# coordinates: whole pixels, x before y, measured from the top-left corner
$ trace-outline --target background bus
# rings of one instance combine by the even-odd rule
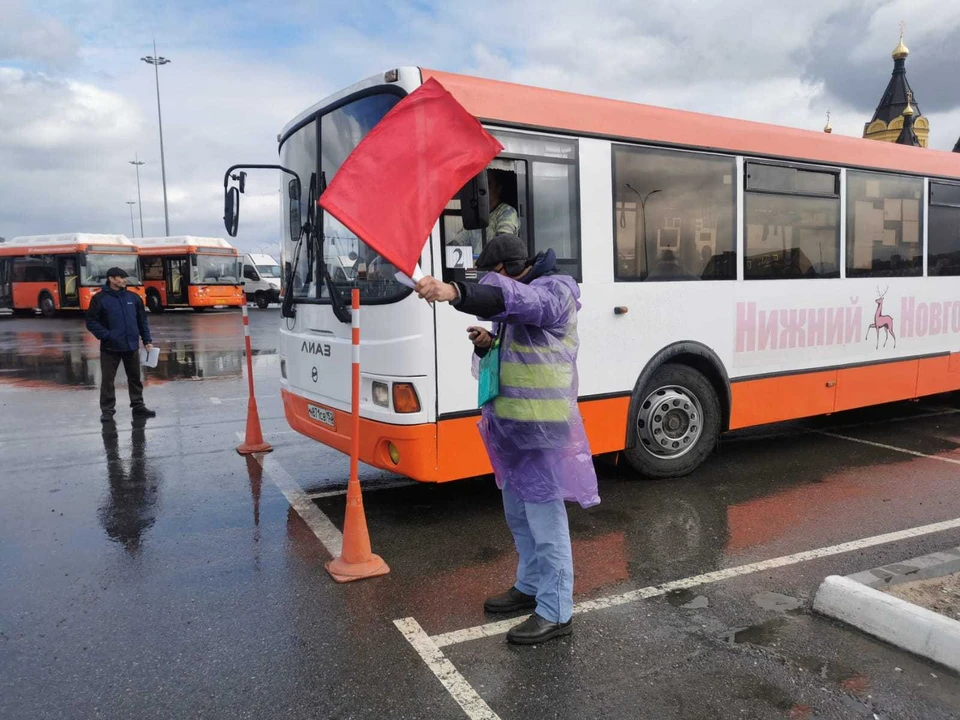
[[[146,296],[147,307],[155,314],[167,308],[192,308],[199,313],[211,307],[240,307],[244,302],[238,251],[222,238],[175,236],[173,237],[139,238],[134,241],[138,249]]]
[[[960,155],[590,97],[405,67],[366,80],[331,96],[293,119],[280,134],[280,163],[302,177],[301,205],[315,207],[315,188],[329,182],[357,143],[399,100],[429,77],[436,77],[505,147],[490,168],[499,171],[505,197],[515,203],[530,253],[554,249],[561,269],[581,283],[579,402],[593,453],[620,452],[642,475],[657,477],[684,475],[711,453],[720,432],[960,389]],[[465,329],[476,321],[443,304],[430,308],[401,284],[378,258],[327,213],[318,240],[286,233],[281,262],[294,281],[285,291],[292,306],[281,322],[281,384],[286,417],[293,429],[345,452],[349,450],[350,358],[349,288],[360,287],[364,306],[362,323],[361,460],[420,480],[445,481],[491,471],[477,429],[476,388]],[[477,278],[470,253],[448,244],[462,228],[455,199],[438,222],[420,260],[423,271],[447,278]],[[343,273],[344,246],[368,271]],[[287,218],[295,205],[285,191],[282,211]]]
[[[17,315],[32,315],[37,308],[48,318],[63,310],[86,311],[92,298],[106,282],[106,270],[116,265],[127,271],[130,290],[143,297],[143,289],[140,285],[136,247],[123,235],[79,234],[16,237],[0,245],[0,308],[13,309]]]

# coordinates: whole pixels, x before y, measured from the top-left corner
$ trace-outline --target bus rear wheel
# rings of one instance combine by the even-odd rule
[[[151,313],[158,314],[163,312],[164,308],[159,294],[156,290],[152,290],[147,293],[147,306]]]
[[[49,318],[55,317],[57,313],[56,305],[52,296],[48,292],[44,292],[39,295],[38,302],[39,309],[44,317]]]
[[[685,365],[668,363],[657,369],[647,383],[635,392],[630,421],[631,442],[624,453],[631,466],[641,475],[651,478],[679,477],[690,473],[702,463],[715,447],[721,425],[721,409],[717,395],[709,380],[700,372]]]

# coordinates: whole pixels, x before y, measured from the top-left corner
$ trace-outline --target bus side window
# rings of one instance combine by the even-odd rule
[[[163,265],[162,258],[158,257],[150,257],[142,256],[141,263],[143,275],[143,280],[151,280],[158,281],[163,280]]]
[[[745,225],[745,279],[840,278],[840,194],[838,170],[754,161],[747,161],[745,165],[744,221]]]
[[[937,182],[930,182],[928,242],[928,274],[932,276],[960,276],[960,185]]]
[[[614,187],[615,277],[617,281],[735,280],[736,276],[736,190],[733,179],[736,175],[735,160],[730,157],[664,149],[617,145],[613,147]]]

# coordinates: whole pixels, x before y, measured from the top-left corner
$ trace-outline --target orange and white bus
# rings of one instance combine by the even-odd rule
[[[13,309],[17,315],[32,315],[38,308],[45,317],[51,317],[63,310],[87,310],[92,296],[98,292],[106,282],[106,270],[117,265],[127,272],[130,290],[143,297],[143,289],[140,284],[136,249],[126,236],[78,233],[41,236],[29,236],[17,237],[0,245],[0,308]]]
[[[394,271],[327,213],[316,219],[317,235],[302,234],[298,207],[315,207],[315,188],[325,188],[356,144],[404,96],[434,77],[505,146],[489,168],[499,170],[502,200],[515,206],[531,254],[551,248],[581,287],[579,378],[580,406],[593,453],[622,453],[638,472],[650,477],[681,476],[699,466],[724,431],[960,390],[960,154],[950,153],[566,93],[415,68],[400,68],[364,80],[329,97],[295,117],[280,133],[280,166],[300,176],[283,194],[283,215],[291,220],[283,245],[286,299],[280,331],[281,390],[288,423],[299,432],[347,453],[350,444],[351,288],[361,289],[361,460],[424,481],[446,481],[491,471],[477,428],[477,385],[471,374],[466,327],[477,322],[442,303],[430,307],[394,278]],[[450,241],[462,230],[459,202],[452,199],[431,234],[419,262],[424,272],[448,279],[477,277],[471,253]]]
[[[133,240],[138,249],[148,309],[153,313],[159,313],[168,308],[191,308],[198,313],[213,307],[240,307],[245,301],[242,285],[241,260],[237,249],[221,238],[175,236],[171,237],[141,238]]]

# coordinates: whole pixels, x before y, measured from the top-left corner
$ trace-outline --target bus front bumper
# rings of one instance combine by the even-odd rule
[[[492,471],[477,428],[477,418],[464,418],[436,423],[409,425],[394,425],[360,417],[360,460],[364,463],[420,481],[429,482],[442,482],[487,474]],[[283,388],[281,392],[286,418],[291,428],[302,434],[348,455],[351,451],[352,417],[349,413],[311,402]],[[333,414],[333,426],[310,416],[310,405]],[[437,448],[449,448],[441,453]],[[391,457],[391,444],[395,451]]]

